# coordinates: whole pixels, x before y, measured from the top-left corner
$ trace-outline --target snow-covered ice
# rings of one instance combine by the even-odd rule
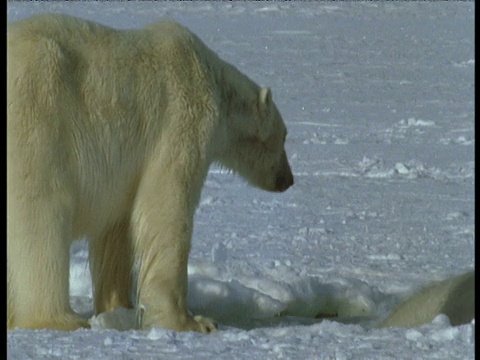
[[[147,331],[132,330],[135,319],[133,312],[123,309],[91,319],[93,329],[71,332],[16,330],[7,332],[7,352],[9,359],[233,359],[422,359],[474,359],[475,322],[455,327],[441,314],[432,323],[415,328],[375,328],[400,301],[424,285],[474,268],[474,2],[359,2],[270,3],[82,2],[8,2],[6,15],[9,22],[42,12],[62,12],[90,19],[119,28],[136,28],[166,16],[180,22],[199,35],[218,54],[262,85],[270,86],[288,128],[287,150],[295,176],[295,185],[281,196],[248,187],[239,177],[212,166],[196,216],[189,272],[189,302],[191,311],[214,317],[220,324],[220,332],[213,334],[179,333],[162,329]],[[92,293],[84,240],[72,246],[71,279],[72,306],[87,317],[92,316]]]

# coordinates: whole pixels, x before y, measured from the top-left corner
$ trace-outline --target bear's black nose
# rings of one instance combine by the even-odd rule
[[[294,184],[294,180],[293,175],[290,173],[286,175],[284,174],[277,176],[275,183],[275,187],[276,191],[283,192],[287,190],[288,188]]]

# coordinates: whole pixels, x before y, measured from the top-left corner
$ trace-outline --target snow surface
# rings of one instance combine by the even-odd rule
[[[191,311],[215,317],[221,326],[216,334],[179,333],[163,329],[118,331],[106,328],[131,329],[135,317],[124,309],[92,319],[93,329],[70,332],[19,330],[8,331],[7,350],[9,359],[278,359],[474,359],[475,322],[453,328],[442,314],[431,323],[414,329],[374,327],[404,298],[425,284],[474,268],[474,2],[381,3],[377,2],[353,3],[176,3],[8,2],[7,11],[8,22],[43,12],[64,12],[121,28],[137,28],[163,17],[173,18],[195,31],[215,52],[261,84],[270,86],[288,128],[287,150],[295,176],[295,185],[284,194],[272,194],[248,187],[240,178],[212,166],[196,216],[189,273]],[[72,307],[89,318],[92,314],[92,295],[85,240],[72,246],[71,279]]]

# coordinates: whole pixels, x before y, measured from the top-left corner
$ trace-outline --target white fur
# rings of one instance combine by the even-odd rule
[[[141,328],[158,326],[179,330],[212,331],[216,327],[212,320],[187,314],[187,266],[194,214],[209,165],[216,161],[237,172],[254,185],[269,191],[284,191],[294,182],[284,149],[286,128],[268,89],[262,89],[234,67],[221,60],[187,29],[173,22],[163,21],[141,30],[116,30],[94,23],[62,15],[40,15],[8,26],[7,71],[7,162],[8,260],[7,267],[8,327],[72,329],[89,325],[70,309],[68,292],[69,250],[71,242],[84,234],[90,238],[90,259],[94,288],[96,313],[112,310],[117,306],[130,307],[131,270],[134,263],[139,263],[137,297],[141,310]]]
[[[437,315],[443,314],[448,316],[452,325],[458,325],[468,323],[475,317],[475,273],[472,271],[449,278],[440,282],[433,283],[417,292],[410,297],[396,308],[388,318],[382,322],[381,327],[413,327],[432,322]]]

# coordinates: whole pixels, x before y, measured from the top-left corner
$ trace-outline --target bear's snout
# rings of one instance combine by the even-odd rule
[[[286,191],[289,187],[293,185],[294,180],[290,165],[287,159],[286,151],[283,151],[281,158],[280,166],[279,170],[276,175],[275,180],[275,186],[274,191],[281,192]]]
[[[287,190],[288,188],[294,184],[294,180],[293,176],[291,172],[290,172],[286,174],[281,174],[277,175],[275,183],[275,190],[279,192],[283,192]]]

